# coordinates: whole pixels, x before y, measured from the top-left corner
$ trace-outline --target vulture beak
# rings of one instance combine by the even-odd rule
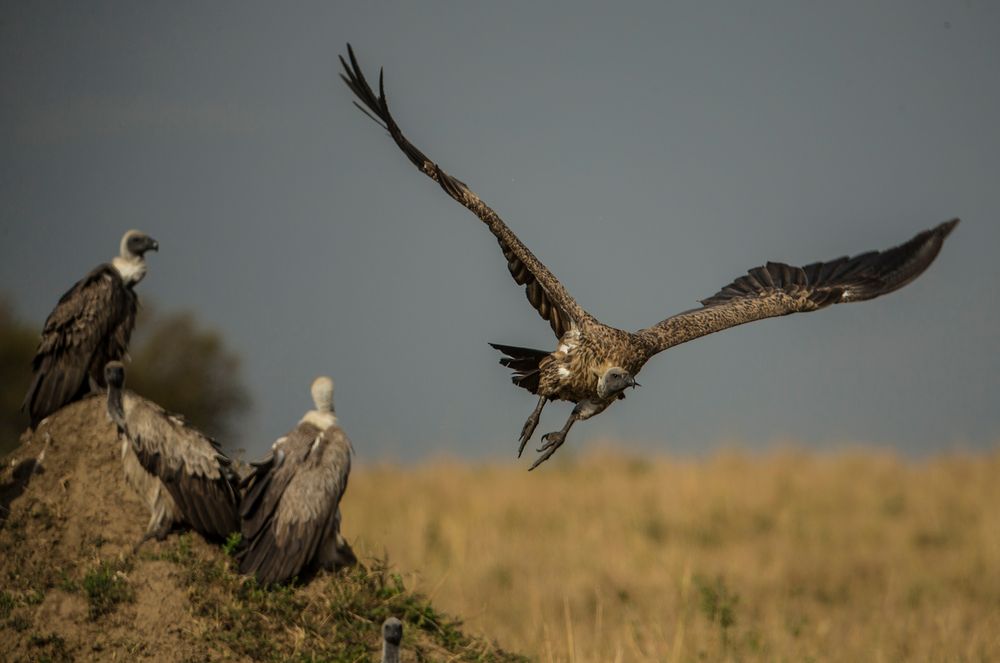
[[[154,238],[149,238],[148,250],[150,250],[158,252],[159,245],[157,240],[153,239]]]

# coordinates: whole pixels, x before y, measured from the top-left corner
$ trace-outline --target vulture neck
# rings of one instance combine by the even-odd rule
[[[381,662],[384,663],[400,663],[399,652],[399,648],[398,644],[391,643],[388,639],[383,639],[383,648]]]
[[[126,286],[131,286],[141,281],[146,273],[147,267],[143,257],[129,254],[125,254],[115,257],[112,261],[112,265],[119,273]]]
[[[112,421],[121,429],[125,430],[125,416],[123,404],[122,389],[109,385],[108,388],[108,401],[107,403],[108,413]]]
[[[332,410],[309,410],[300,421],[300,423],[309,423],[321,430],[325,430],[328,428],[337,424],[337,419]]]

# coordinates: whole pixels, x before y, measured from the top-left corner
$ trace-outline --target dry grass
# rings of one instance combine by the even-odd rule
[[[389,466],[365,467],[353,474],[344,509],[345,532],[364,556],[386,552],[405,577],[450,612],[463,615],[469,626],[541,661],[838,660],[996,660],[1000,652],[1000,455],[950,456],[914,463],[871,450],[825,455],[785,452],[757,456],[729,453],[698,461],[638,458],[599,452],[575,460],[566,452],[534,474],[515,462],[476,466],[442,461],[404,470]]]

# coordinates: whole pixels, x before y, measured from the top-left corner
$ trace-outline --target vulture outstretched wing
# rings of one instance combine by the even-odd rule
[[[463,182],[449,175],[406,139],[390,113],[384,91],[382,73],[379,78],[379,92],[376,96],[364,76],[352,49],[348,44],[349,63],[340,57],[344,72],[341,77],[360,100],[359,108],[386,128],[398,146],[415,166],[440,185],[447,194],[471,211],[486,224],[498,241],[510,272],[516,283],[524,286],[528,301],[549,324],[556,336],[560,337],[575,324],[593,320],[592,316],[579,306],[553,274],[531,253],[495,212],[487,205]]]
[[[954,219],[920,233],[902,245],[883,251],[876,251],[800,267],[770,262],[763,266],[749,270],[748,274],[735,280],[711,297],[702,301],[703,307],[678,314],[636,333],[646,340],[652,354],[705,335],[764,318],[817,310],[833,304],[867,300],[886,294],[904,286],[922,273],[935,259],[945,239],[959,221]]]

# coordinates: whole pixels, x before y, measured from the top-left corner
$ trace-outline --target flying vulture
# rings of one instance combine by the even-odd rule
[[[268,457],[253,465],[252,471],[242,482],[246,488],[241,509],[243,546],[239,554],[241,573],[254,574],[262,586],[285,582],[319,566],[331,570],[356,562],[352,549],[340,534],[341,515],[339,505],[347,486],[352,450],[350,441],[338,425],[333,406],[334,381],[327,377],[317,377],[310,388],[316,409],[307,412],[294,429],[276,441]]]
[[[152,537],[162,541],[174,527],[190,527],[210,540],[224,540],[229,534],[239,531],[239,503],[238,478],[232,470],[230,459],[225,456],[216,442],[187,423],[181,416],[169,413],[156,404],[124,388],[125,370],[121,361],[108,362],[105,370],[108,414],[117,427],[122,444],[121,449],[125,478],[150,510],[151,516],[145,533],[135,548]]]
[[[563,400],[577,404],[561,430],[543,435],[539,456],[530,469],[547,460],[564,442],[571,425],[600,413],[616,400],[624,397],[625,389],[638,386],[634,377],[652,356],[671,347],[711,333],[764,318],[817,310],[833,304],[871,299],[899,289],[920,275],[933,261],[959,220],[954,219],[922,232],[896,247],[799,267],[773,262],[754,268],[702,302],[701,307],[680,313],[633,333],[601,323],[577,303],[551,272],[536,258],[499,217],[463,182],[449,175],[406,139],[388,109],[381,70],[377,96],[368,83],[349,44],[349,63],[341,56],[342,78],[359,99],[358,107],[385,128],[409,160],[453,198],[481,219],[496,238],[515,282],[524,286],[528,301],[550,325],[559,343],[554,352],[491,344],[505,355],[499,363],[514,370],[513,383],[538,396],[537,404],[521,430],[519,456],[536,428],[542,408],[549,400]]]
[[[99,265],[64,294],[46,320],[39,345],[32,362],[33,377],[21,408],[28,411],[32,429],[42,420],[65,405],[78,400],[91,391],[99,392],[105,387],[104,369],[107,362],[125,358],[139,302],[133,288],[145,275],[147,269],[144,254],[149,250],[158,251],[158,243],[143,232],[131,229],[123,237],[120,244],[120,254],[109,262]]]

